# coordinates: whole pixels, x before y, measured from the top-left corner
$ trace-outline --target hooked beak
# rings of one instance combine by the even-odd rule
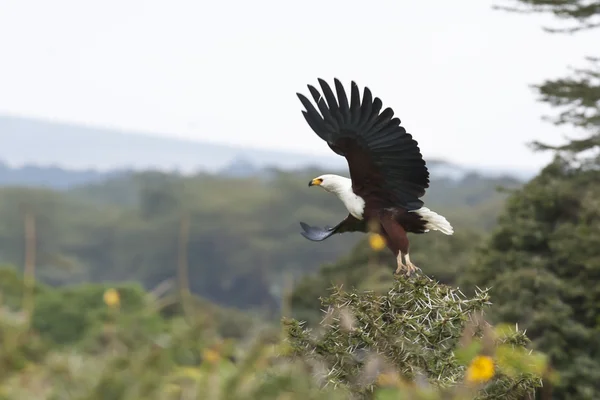
[[[309,187],[313,186],[317,186],[321,184],[322,183],[322,179],[314,179],[310,181],[309,181],[308,185]]]

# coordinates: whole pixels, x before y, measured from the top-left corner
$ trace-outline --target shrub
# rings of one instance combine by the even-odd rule
[[[291,356],[306,360],[321,379],[323,386],[343,387],[349,393],[360,398],[379,398],[389,385],[396,395],[412,390],[421,393],[458,393],[468,389],[480,399],[519,399],[531,397],[540,385],[545,366],[545,358],[524,349],[528,342],[524,333],[516,330],[495,329],[482,319],[482,313],[489,304],[487,291],[480,291],[472,298],[466,298],[460,291],[438,283],[426,277],[419,277],[415,279],[397,278],[387,294],[379,295],[369,292],[347,291],[335,288],[330,296],[321,301],[326,312],[320,327],[315,330],[304,328],[303,324],[295,320],[286,320]]]

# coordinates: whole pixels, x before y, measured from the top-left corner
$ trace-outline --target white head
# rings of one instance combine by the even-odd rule
[[[352,180],[338,175],[326,174],[313,179],[309,182],[308,186],[319,186],[328,192],[333,193],[342,201],[349,212],[351,214],[356,218],[360,220],[363,218],[365,203],[363,199],[355,194],[352,189]]]
[[[352,184],[350,179],[338,175],[330,174],[325,174],[311,180],[307,186],[319,186],[328,192],[340,194],[340,193],[345,192],[351,191]]]

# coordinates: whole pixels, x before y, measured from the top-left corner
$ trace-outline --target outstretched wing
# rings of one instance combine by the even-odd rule
[[[429,173],[417,143],[412,137],[400,124],[400,118],[393,118],[394,112],[390,107],[382,110],[382,101],[378,98],[373,98],[370,90],[365,87],[362,102],[356,82],[352,82],[350,103],[340,80],[334,79],[338,100],[330,87],[324,80],[318,79],[323,96],[312,85],[307,86],[319,110],[302,94],[296,93],[306,110],[303,114],[307,122],[314,132],[325,141],[334,152],[345,157],[348,163],[354,192],[365,200],[367,205],[372,204],[380,207],[399,206],[409,210],[419,209],[424,204],[421,199],[429,185]]]
[[[300,233],[306,238],[312,241],[322,241],[336,233],[340,234],[346,232],[367,232],[367,223],[363,220],[358,220],[350,214],[334,227],[327,226],[324,228],[316,227],[312,227],[303,222],[299,222],[304,231]]]

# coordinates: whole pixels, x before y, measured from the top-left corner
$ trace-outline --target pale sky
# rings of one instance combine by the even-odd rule
[[[0,0],[0,114],[36,117],[231,144],[327,154],[331,150],[305,125],[296,91],[308,93],[306,85],[321,77],[331,82],[337,76],[347,87],[352,79],[362,88],[366,84],[385,106],[391,106],[409,132],[413,134],[426,157],[439,157],[469,165],[538,168],[550,157],[532,154],[525,144],[534,139],[559,140],[566,131],[540,120],[542,115],[552,110],[536,101],[536,95],[527,85],[568,73],[568,66],[585,66],[584,56],[597,54],[600,37],[597,31],[570,36],[544,33],[542,24],[557,24],[550,16],[518,15],[492,10],[490,0],[401,0],[379,1],[330,0],[291,2],[271,0],[200,1],[110,0]]]

